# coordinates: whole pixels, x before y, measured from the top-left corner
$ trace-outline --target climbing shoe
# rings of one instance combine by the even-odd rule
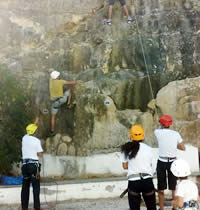
[[[48,135],[48,137],[52,137],[56,135],[57,134],[53,131],[50,131]]]
[[[75,104],[67,104],[67,109],[71,109],[75,107]]]
[[[127,22],[129,24],[134,20],[130,17],[128,17]]]
[[[112,24],[112,20],[111,19],[107,19],[105,22],[105,24],[110,25]]]

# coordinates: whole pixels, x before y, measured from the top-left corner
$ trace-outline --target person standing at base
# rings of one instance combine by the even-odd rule
[[[50,95],[51,105],[51,119],[50,128],[50,132],[49,136],[54,136],[55,134],[55,123],[56,115],[61,105],[67,102],[68,107],[69,106],[71,102],[71,89],[69,89],[64,92],[63,89],[64,85],[75,85],[79,83],[81,81],[66,81],[59,78],[60,76],[60,72],[56,71],[52,71],[50,75],[49,86]]]
[[[168,115],[164,115],[160,117],[159,121],[161,126],[159,129],[155,129],[154,133],[157,139],[158,143],[158,151],[159,155],[157,165],[157,170],[158,190],[158,194],[160,210],[164,210],[164,190],[167,189],[167,178],[168,180],[168,189],[172,191],[172,197],[173,201],[175,198],[176,178],[172,173],[170,170],[171,164],[176,160],[177,156],[177,149],[185,151],[185,147],[183,141],[183,140],[178,132],[171,129],[169,128],[172,124],[172,117]]]
[[[114,3],[116,0],[109,0],[109,4],[108,15],[108,19],[106,20],[106,24],[111,25],[112,23],[112,19],[111,21],[112,17],[112,10]],[[126,16],[127,16],[127,23],[131,23],[132,21],[132,19],[129,15],[129,14],[126,4],[125,0],[119,0],[122,7]]]
[[[154,185],[152,180],[153,170],[153,151],[151,147],[143,143],[144,137],[144,132],[143,128],[139,125],[133,125],[130,130],[130,137],[132,141],[125,144],[121,146],[122,158],[122,164],[123,168],[128,170],[128,198],[130,210],[140,210],[141,198],[141,193],[147,208],[147,210],[156,210],[156,203],[155,190]]]
[[[35,123],[33,124],[29,124],[26,128],[27,133],[22,139],[22,170],[23,180],[21,194],[21,204],[22,210],[28,210],[29,201],[30,187],[30,183],[32,183],[33,191],[34,209],[36,210],[40,210],[40,168],[39,157],[43,156],[43,151],[40,140],[36,137],[38,127]]]
[[[200,208],[198,203],[199,199],[198,188],[196,184],[190,180],[188,180],[188,177],[191,173],[190,168],[188,164],[185,160],[179,159],[173,162],[171,166],[171,171],[173,174],[178,180],[179,181],[176,187],[175,199],[173,201],[172,199],[172,204],[175,209],[177,208],[183,210],[199,210]]]

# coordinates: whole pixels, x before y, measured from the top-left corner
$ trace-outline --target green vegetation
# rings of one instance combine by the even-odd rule
[[[25,132],[25,127],[30,121],[31,116],[29,109],[30,105],[28,101],[28,96],[27,91],[23,89],[22,84],[18,81],[16,77],[10,73],[5,67],[0,67],[0,85],[1,89],[0,94],[0,141],[1,141],[0,146],[0,174],[5,174],[10,175],[13,163],[18,163],[21,158],[21,139]]]

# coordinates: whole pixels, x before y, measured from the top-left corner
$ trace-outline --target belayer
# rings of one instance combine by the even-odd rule
[[[158,143],[158,151],[159,155],[157,165],[157,177],[158,185],[157,190],[158,188],[158,194],[160,210],[164,210],[164,190],[167,189],[167,182],[168,184],[168,189],[172,191],[172,197],[173,201],[175,198],[175,194],[176,182],[177,184],[176,178],[172,173],[170,170],[171,164],[176,160],[177,156],[177,149],[185,151],[185,147],[183,141],[179,132],[169,129],[173,122],[171,116],[167,115],[164,115],[160,117],[159,121],[161,126],[159,129],[155,129],[154,133],[157,139]]]
[[[29,200],[30,189],[30,185],[32,182],[33,191],[34,209],[36,210],[40,210],[40,168],[39,157],[43,156],[43,151],[40,140],[36,137],[37,133],[38,126],[34,123],[35,124],[29,124],[26,128],[27,133],[22,139],[22,170],[23,180],[21,194],[21,204],[22,210],[28,210]]]
[[[124,169],[128,169],[128,198],[130,210],[140,210],[141,198],[141,194],[143,198],[147,208],[147,210],[156,210],[156,203],[155,190],[152,177],[153,173],[153,149],[149,146],[143,143],[144,139],[144,132],[143,128],[139,125],[133,125],[130,130],[130,137],[132,141],[125,144],[121,146],[122,158],[122,166]]]

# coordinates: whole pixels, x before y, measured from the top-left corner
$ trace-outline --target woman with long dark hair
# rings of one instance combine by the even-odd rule
[[[141,125],[133,125],[130,130],[130,137],[132,141],[125,144],[121,146],[122,158],[122,165],[124,169],[128,169],[128,198],[130,210],[140,210],[141,194],[148,210],[156,210],[156,205],[155,190],[152,179],[153,171],[152,165],[153,157],[153,152],[151,147],[143,143],[144,137],[144,131]]]

